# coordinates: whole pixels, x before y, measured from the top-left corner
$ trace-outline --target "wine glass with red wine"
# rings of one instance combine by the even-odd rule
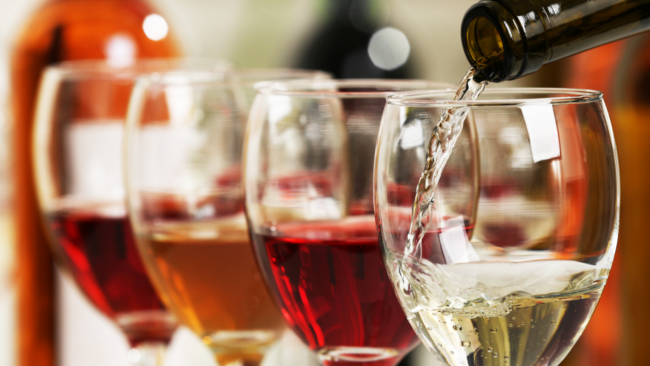
[[[287,324],[318,357],[324,365],[396,365],[418,342],[400,306],[383,263],[374,216],[372,193],[373,160],[379,126],[387,95],[392,92],[428,88],[447,88],[446,84],[421,81],[339,80],[277,82],[261,85],[250,115],[245,145],[244,174],[246,214],[258,263]],[[450,164],[456,166],[460,180],[472,177],[472,153]],[[397,201],[412,200],[413,191],[395,191]],[[473,133],[469,123],[460,142],[467,147]],[[417,143],[417,135],[413,135],[405,143]],[[466,204],[472,200],[472,192],[464,196]]]
[[[136,248],[132,230],[127,217],[122,169],[122,136],[129,98],[136,78],[144,73],[172,69],[196,69],[222,74],[228,69],[225,63],[216,61],[147,60],[125,67],[115,67],[103,61],[86,61],[68,62],[48,68],[44,73],[38,96],[34,140],[34,162],[40,208],[51,239],[51,243],[57,259],[91,303],[122,330],[135,352],[129,352],[129,360],[136,365],[162,365],[165,349],[178,325],[175,317],[167,311],[151,284]]]

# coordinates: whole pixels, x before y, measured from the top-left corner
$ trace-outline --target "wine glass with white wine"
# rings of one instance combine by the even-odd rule
[[[402,93],[389,98],[382,122],[375,161],[375,213],[380,232],[385,263],[403,309],[424,345],[445,364],[454,366],[499,365],[517,366],[558,365],[572,348],[593,314],[609,274],[617,242],[619,215],[619,179],[616,149],[608,115],[600,91],[556,89],[487,89],[477,100],[452,100],[453,94],[448,91]],[[394,191],[413,191],[425,164],[426,143],[433,128],[441,137],[451,126],[437,124],[444,112],[453,114],[464,110],[476,125],[479,173],[474,180],[478,194],[472,217],[448,213],[444,202],[454,190],[436,191],[435,200],[417,218],[423,218],[421,240],[408,243],[419,222],[410,223],[415,204],[394,199]],[[439,180],[448,184],[453,172],[443,169]],[[418,162],[403,160],[407,156],[421,156]],[[467,153],[456,148],[450,156]],[[403,179],[406,169],[409,173],[414,179]]]

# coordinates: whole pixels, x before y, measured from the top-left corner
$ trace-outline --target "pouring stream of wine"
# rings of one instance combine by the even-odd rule
[[[431,133],[426,152],[427,160],[417,186],[415,199],[413,205],[411,222],[405,248],[405,257],[410,257],[417,260],[421,259],[422,251],[421,245],[424,234],[428,231],[431,221],[431,217],[434,200],[434,193],[444,167],[463,128],[464,121],[469,111],[469,107],[449,107],[445,111]],[[488,83],[487,81],[475,82],[474,77],[477,71],[471,67],[462,80],[459,87],[454,95],[453,100],[477,99]],[[402,291],[409,292],[408,281],[403,281]]]

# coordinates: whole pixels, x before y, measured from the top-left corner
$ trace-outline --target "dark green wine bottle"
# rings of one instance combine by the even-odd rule
[[[536,71],[543,65],[622,38],[650,29],[650,0],[481,0],[467,11],[462,21],[461,32],[463,47],[470,64],[478,70],[480,77],[496,82],[515,79]]]

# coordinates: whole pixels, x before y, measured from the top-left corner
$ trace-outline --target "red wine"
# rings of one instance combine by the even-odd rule
[[[132,342],[159,340],[167,343],[175,328],[174,323],[166,313],[163,305],[153,288],[146,273],[134,242],[134,236],[126,215],[109,216],[93,211],[79,211],[65,210],[48,215],[48,222],[58,245],[57,250],[77,283],[90,301],[106,315],[115,318]]]
[[[322,353],[337,347],[366,347],[392,350],[395,356],[378,362],[356,363],[357,365],[370,364],[394,364],[418,342],[396,298],[383,262],[374,221],[371,216],[358,220],[348,220],[340,222],[315,222],[295,224],[280,224],[275,227],[276,236],[269,236],[253,234],[262,268],[285,318],[296,334],[312,349]]]

